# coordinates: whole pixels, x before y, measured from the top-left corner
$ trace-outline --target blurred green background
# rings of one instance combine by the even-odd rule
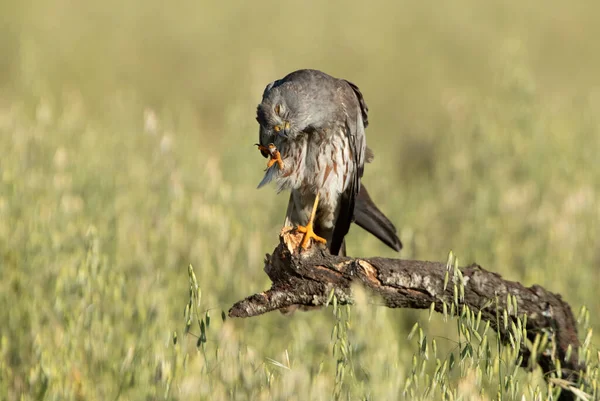
[[[578,311],[583,304],[590,309],[593,327],[600,328],[598,286],[600,275],[600,40],[598,2],[521,1],[329,2],[204,2],[119,1],[87,2],[62,0],[12,1],[0,1],[0,231],[0,399],[61,399],[331,399],[336,367],[329,342],[334,320],[329,310],[283,316],[277,313],[210,326],[206,355],[195,349],[196,338],[183,336],[183,309],[188,299],[187,264],[193,264],[202,292],[202,310],[210,310],[214,321],[236,301],[270,285],[262,269],[263,255],[274,248],[287,204],[287,194],[276,195],[274,188],[256,189],[266,163],[253,145],[258,140],[255,108],[267,83],[299,68],[315,68],[359,84],[371,111],[367,139],[377,158],[367,167],[364,180],[375,201],[397,226],[405,247],[399,257],[443,261],[453,249],[463,266],[474,261],[506,278],[558,292]],[[405,337],[416,320],[427,326],[428,334],[452,350],[447,323],[419,312],[387,309],[370,303],[353,309],[351,336],[356,349],[354,362],[363,374],[348,393],[348,398],[394,399],[401,393],[416,345]],[[348,252],[356,256],[398,256],[356,226],[349,235]],[[174,329],[180,334],[177,348],[170,342]],[[286,368],[271,364],[267,357],[282,362]]]

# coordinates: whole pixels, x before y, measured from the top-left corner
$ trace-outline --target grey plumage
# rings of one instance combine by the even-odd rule
[[[372,201],[364,185],[361,185],[360,191],[357,197],[354,212],[355,223],[376,237],[391,248],[399,252],[402,248],[402,244],[396,234],[396,230],[394,226]]]
[[[368,109],[361,93],[357,86],[348,81],[335,78],[316,70],[299,70],[269,84],[264,91],[262,100],[257,109],[257,120],[260,126],[259,141],[264,147],[273,142],[280,152],[284,163],[283,171],[275,165],[268,169],[259,187],[275,180],[279,191],[290,189],[291,194],[286,215],[285,225],[307,225],[317,192],[320,197],[315,220],[315,233],[326,239],[331,253],[337,254],[344,250],[344,239],[353,220],[394,249],[401,250],[401,245],[393,225],[375,206],[365,189],[361,190],[361,179],[363,175],[365,161],[371,161],[372,155],[366,146],[365,129],[368,124]]]

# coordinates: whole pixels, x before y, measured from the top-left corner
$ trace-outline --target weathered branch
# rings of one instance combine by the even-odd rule
[[[450,281],[444,290],[444,282],[447,270],[446,263],[379,258],[364,259],[332,256],[323,247],[315,246],[306,251],[297,252],[301,236],[289,229],[284,229],[280,236],[280,243],[272,255],[267,255],[264,268],[273,283],[270,290],[249,297],[236,303],[229,311],[229,317],[251,317],[275,310],[283,310],[296,306],[312,307],[325,305],[333,288],[340,304],[352,303],[351,284],[358,282],[382,299],[388,308],[428,309],[434,302],[436,311],[441,312],[454,301],[454,283],[459,279],[450,272]],[[516,300],[518,317],[527,315],[526,326],[528,339],[533,342],[537,333],[547,333],[556,345],[556,355],[545,354],[539,355],[537,361],[548,380],[556,369],[556,360],[560,360],[563,374],[562,379],[575,381],[583,368],[578,362],[577,352],[579,345],[576,323],[570,307],[559,295],[552,293],[537,285],[527,288],[519,283],[502,279],[500,275],[485,270],[476,264],[461,269],[463,279],[464,295],[459,301],[459,305],[466,305],[475,312],[482,311],[482,321],[489,321],[492,328],[499,332],[504,341],[508,342],[510,325],[499,324],[497,316],[503,316],[506,310],[509,319],[516,321],[517,317],[507,303],[507,295]],[[569,391],[562,391],[560,400],[575,400],[574,394]],[[522,366],[528,366],[530,354],[524,345]],[[573,349],[568,356],[569,345]]]

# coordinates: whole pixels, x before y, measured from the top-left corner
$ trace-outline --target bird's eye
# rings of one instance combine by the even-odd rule
[[[280,104],[276,104],[274,109],[275,113],[279,116],[283,113],[284,109],[282,105]]]
[[[281,126],[279,125],[278,125],[274,126],[274,128],[275,132],[279,132],[281,130]]]

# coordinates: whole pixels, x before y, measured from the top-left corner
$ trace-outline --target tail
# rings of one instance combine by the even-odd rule
[[[376,237],[391,248],[397,251],[402,250],[402,244],[396,233],[396,228],[382,212],[376,206],[371,199],[364,185],[362,184],[356,200],[354,212],[355,223]]]

